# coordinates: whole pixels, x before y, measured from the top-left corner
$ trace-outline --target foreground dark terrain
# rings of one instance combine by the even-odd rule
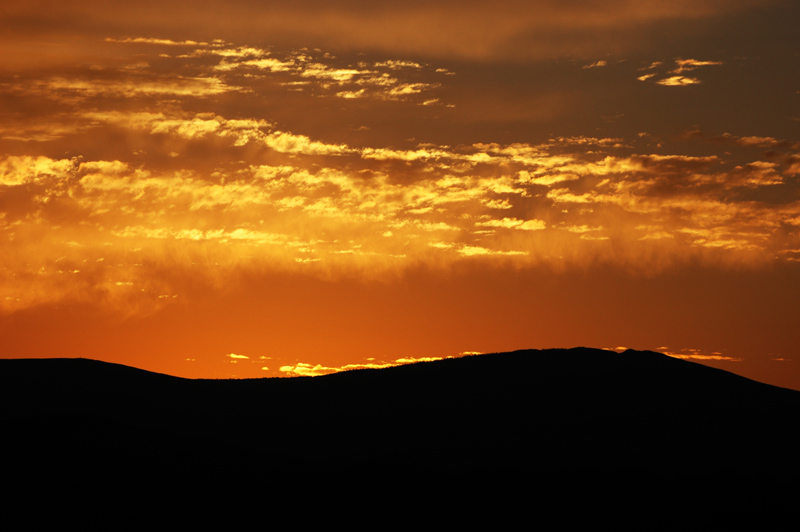
[[[86,359],[0,360],[0,422],[3,428],[3,448],[7,463],[25,464],[16,481],[28,485],[86,479],[108,486],[138,481],[178,487],[243,482],[286,486],[324,482],[344,487],[350,482],[394,483],[403,480],[452,484],[479,479],[586,479],[625,478],[656,484],[690,478],[697,482],[742,478],[765,482],[794,480],[800,470],[796,422],[800,417],[800,392],[769,386],[733,374],[651,352],[613,352],[580,348],[566,350],[522,351],[445,360],[377,370],[362,370],[311,378],[232,380],[188,380]]]

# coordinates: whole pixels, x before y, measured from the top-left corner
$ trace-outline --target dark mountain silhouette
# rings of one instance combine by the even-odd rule
[[[320,377],[230,380],[189,380],[87,359],[0,360],[0,418],[4,456],[26,467],[18,483],[61,482],[79,478],[110,486],[137,480],[174,486],[229,485],[246,480],[284,486],[325,483],[341,488],[353,482],[372,482],[375,486],[404,479],[453,485],[485,479],[548,479],[574,483],[574,479],[631,479],[651,486],[690,479],[697,482],[744,478],[763,483],[797,478],[800,462],[795,424],[800,417],[800,392],[759,383],[734,374],[652,352],[628,350],[622,353],[584,348],[557,350],[530,350],[448,359],[375,370],[357,370]]]

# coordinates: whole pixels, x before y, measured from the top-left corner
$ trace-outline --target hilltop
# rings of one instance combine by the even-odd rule
[[[0,420],[8,430],[3,449],[46,474],[97,476],[107,482],[121,476],[162,476],[182,480],[203,478],[233,480],[263,474],[280,483],[312,478],[412,478],[446,479],[482,476],[626,476],[667,481],[689,475],[694,478],[750,476],[790,479],[800,471],[794,423],[800,416],[800,392],[759,383],[734,374],[653,352],[628,350],[622,353],[584,348],[486,354],[373,370],[358,370],[319,377],[230,380],[189,380],[87,359],[0,360]]]

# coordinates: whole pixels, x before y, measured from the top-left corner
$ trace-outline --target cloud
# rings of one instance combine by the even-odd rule
[[[541,230],[546,228],[546,223],[541,220],[521,220],[514,218],[505,218],[501,219],[496,219],[483,222],[479,222],[475,225],[489,227],[496,227],[532,231]]]
[[[727,181],[728,186],[737,186],[756,187],[778,185],[784,182],[783,178],[778,172],[779,166],[777,163],[761,161],[754,161],[744,165],[736,166],[729,176],[733,178]]]
[[[413,61],[401,60],[388,60],[384,61],[381,61],[374,64],[375,67],[387,67],[393,70],[400,70],[406,68],[417,69],[422,69],[423,67],[421,64]]]
[[[623,0],[609,0],[602,4],[583,0],[566,4],[555,0],[497,0],[491,4],[450,0],[374,5],[358,1],[339,2],[335,5],[320,0],[286,3],[233,0],[212,3],[209,9],[198,10],[189,0],[177,0],[170,3],[170,11],[181,16],[163,17],[164,3],[144,0],[134,6],[120,1],[87,0],[79,4],[59,5],[49,0],[33,0],[6,9],[4,28],[10,36],[24,35],[31,39],[47,34],[47,28],[80,27],[81,34],[113,39],[113,43],[160,45],[172,48],[185,46],[189,41],[168,38],[128,37],[132,35],[197,35],[198,43],[214,43],[214,39],[260,41],[266,35],[277,47],[305,46],[347,51],[372,51],[416,57],[438,57],[485,60],[500,57],[517,60],[587,55],[596,55],[598,43],[603,43],[603,51],[633,50],[650,40],[647,31],[695,20],[710,20],[724,15],[746,13],[747,9],[764,5],[756,0],[719,1],[709,0],[652,2],[645,5]]]
[[[194,47],[199,46],[208,46],[209,43],[193,41],[192,40],[176,41],[169,39],[148,38],[142,37],[118,39],[108,37],[104,41],[115,43],[123,43],[127,44],[131,43],[140,44],[148,44],[174,46],[190,46]]]
[[[657,80],[656,83],[663,86],[681,86],[697,85],[702,83],[700,79],[696,77],[683,75],[686,73],[694,71],[700,67],[722,65],[723,61],[715,61],[678,58],[674,60],[674,68],[665,72],[668,76]],[[648,72],[637,77],[638,81],[647,81],[663,75],[652,70],[661,70],[664,65],[663,62],[657,61],[650,64],[650,65],[638,70]]]
[[[404,357],[395,360],[395,364],[410,364],[422,362],[430,362],[435,361],[442,360],[446,358],[455,358],[453,357]]]
[[[607,61],[603,60],[599,60],[595,62],[587,65],[585,65],[581,68],[586,69],[602,67],[608,66],[607,65]]]
[[[724,64],[720,61],[704,61],[692,59],[676,59],[675,63],[678,67],[670,73],[680,74],[684,72],[692,71],[701,66],[719,65]]]
[[[346,371],[362,369],[380,369],[390,367],[397,365],[392,363],[380,364],[371,363],[357,364],[351,364],[335,367],[327,367],[320,364],[313,365],[307,363],[299,362],[293,365],[285,365],[280,367],[278,371],[294,376],[319,376]]]
[[[91,128],[91,124],[80,124],[76,122],[74,117],[66,113],[41,117],[29,117],[24,120],[20,120],[9,117],[0,124],[0,140],[27,142],[47,142],[60,139],[68,136],[85,132]]]
[[[364,98],[386,100],[405,100],[428,93],[441,85],[434,82],[409,82],[402,79],[404,75],[418,75],[435,76],[440,71],[413,61],[393,60],[378,61],[371,64],[360,62],[343,66],[329,54],[321,54],[310,51],[290,51],[283,54],[253,47],[217,48],[199,49],[194,54],[201,56],[217,55],[223,60],[212,68],[215,72],[237,73],[246,72],[248,76],[266,78],[271,76],[286,86],[302,86],[319,94],[325,94],[347,99]],[[439,100],[435,98],[418,102],[422,104]]]
[[[440,360],[454,357],[405,357],[397,359],[393,362],[381,363],[368,362],[364,363],[347,364],[340,366],[324,366],[320,364],[314,364],[299,362],[292,365],[283,365],[278,370],[291,376],[319,376],[346,371],[366,369],[379,369],[421,362],[427,362]]]
[[[90,119],[128,130],[204,142],[210,138],[229,139],[228,150],[239,145],[261,146],[270,153],[288,153],[295,157],[291,164],[254,166],[241,162],[222,173],[184,169],[161,171],[117,160],[85,160],[11,156],[0,159],[0,184],[7,195],[17,189],[15,207],[3,213],[7,271],[22,273],[34,249],[20,244],[22,234],[30,239],[59,220],[51,238],[79,244],[73,248],[56,245],[48,251],[36,250],[52,261],[62,256],[72,257],[77,267],[52,269],[52,276],[36,293],[58,298],[79,288],[71,281],[58,290],[51,285],[68,281],[62,271],[79,271],[81,280],[109,293],[153,284],[146,270],[138,270],[132,279],[120,278],[101,264],[77,266],[80,255],[111,255],[136,246],[144,256],[159,256],[159,242],[183,242],[228,268],[254,262],[287,269],[293,264],[344,272],[369,265],[372,275],[429,260],[445,261],[501,258],[531,264],[566,253],[573,261],[596,260],[604,255],[602,242],[616,241],[617,250],[607,260],[644,265],[657,256],[689,259],[698,249],[730,253],[739,260],[794,260],[798,239],[776,230],[800,220],[800,204],[790,200],[779,206],[745,199],[732,202],[728,191],[783,186],[791,163],[756,161],[735,165],[718,156],[657,155],[653,154],[611,155],[625,146],[617,142],[594,143],[603,148],[591,155],[581,151],[587,139],[561,140],[557,156],[550,153],[556,147],[514,145],[430,146],[415,152],[382,151],[319,143],[343,162],[308,166],[296,156],[318,157],[312,138],[303,137],[298,149],[268,146],[269,123],[243,120],[231,121],[217,115],[172,117],[159,113],[94,113]],[[425,161],[408,183],[393,182],[389,175],[374,170],[366,174],[349,170],[357,162],[393,160]],[[15,308],[40,300],[6,286],[8,304]],[[178,295],[168,285],[145,289],[164,303]],[[458,176],[451,173],[454,162],[465,168]],[[523,165],[524,171],[510,170],[508,165]],[[646,244],[662,250],[656,256]]]
[[[129,97],[144,96],[190,96],[194,97],[220,94],[235,89],[216,77],[189,77],[174,76],[160,78],[156,80],[130,77],[126,79],[102,80],[92,80],[58,77],[52,78],[30,88],[26,89],[54,99],[61,99],[67,96],[74,96],[82,99],[101,96]]]
[[[657,83],[664,86],[684,86],[700,84],[701,82],[699,79],[686,76],[671,76],[671,77],[659,80]]]
[[[649,232],[644,235],[640,237],[640,240],[650,240],[671,239],[676,237],[672,234],[665,231],[657,231],[653,232]]]
[[[483,143],[456,133],[449,143],[408,139],[393,132],[410,115],[421,114],[434,130],[446,109],[417,108],[452,72],[420,60],[358,56],[343,59],[320,49],[273,50],[206,39],[168,42],[133,37],[98,42],[115,50],[106,64],[23,74],[28,83],[0,86],[0,91],[15,103],[14,121],[3,122],[0,159],[0,306],[9,311],[51,302],[97,300],[128,313],[183,301],[182,282],[173,274],[200,264],[214,265],[195,274],[214,287],[250,271],[298,271],[323,277],[393,278],[414,267],[449,268],[460,262],[488,267],[579,267],[600,263],[647,272],[696,262],[756,266],[797,260],[800,203],[797,199],[798,145],[767,134],[685,135],[675,142],[656,146],[651,135],[628,137],[617,135],[542,137],[539,142],[500,142],[481,127]],[[715,62],[682,59],[676,66],[652,63],[645,69],[702,69]],[[373,115],[388,118],[391,128],[369,120]],[[52,115],[38,109],[42,104],[59,109]],[[293,109],[310,107],[308,119]],[[122,67],[141,63],[133,74]],[[338,97],[354,90],[359,98]]]
[[[720,352],[707,353],[699,349],[683,349],[677,352],[662,351],[667,355],[671,357],[687,360],[714,361],[740,362],[744,359],[737,357],[733,357],[724,355]]]
[[[468,245],[462,245],[456,250],[459,254],[466,257],[487,256],[514,256],[527,255],[527,252],[519,250],[499,250],[487,248],[482,246]]]
[[[283,131],[271,130],[271,124],[263,119],[239,119],[229,120],[213,114],[203,113],[194,115],[182,114],[167,117],[162,113],[139,112],[134,113],[107,112],[103,113],[89,112],[84,117],[97,121],[102,121],[126,128],[143,129],[154,135],[165,134],[190,139],[215,136],[232,140],[234,146],[241,146],[253,142],[262,143],[269,148],[281,153],[313,155],[337,155],[349,152],[347,145],[331,144],[313,140],[306,136]]]
[[[578,233],[582,234],[595,231],[600,231],[604,229],[601,227],[591,227],[587,225],[581,225],[579,226],[574,225],[570,226],[563,227],[569,232]]]
[[[800,143],[791,143],[784,140],[780,140],[773,137],[753,136],[738,136],[728,133],[724,133],[713,138],[714,142],[728,143],[733,143],[739,146],[766,149],[774,149],[795,150],[800,149]]]

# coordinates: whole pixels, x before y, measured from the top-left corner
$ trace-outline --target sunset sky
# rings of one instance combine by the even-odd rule
[[[86,357],[184,377],[237,378],[306,375],[472,353],[575,346],[658,350],[767,382],[800,390],[800,3],[793,0],[653,0],[339,1],[173,0],[0,2],[0,358]]]

